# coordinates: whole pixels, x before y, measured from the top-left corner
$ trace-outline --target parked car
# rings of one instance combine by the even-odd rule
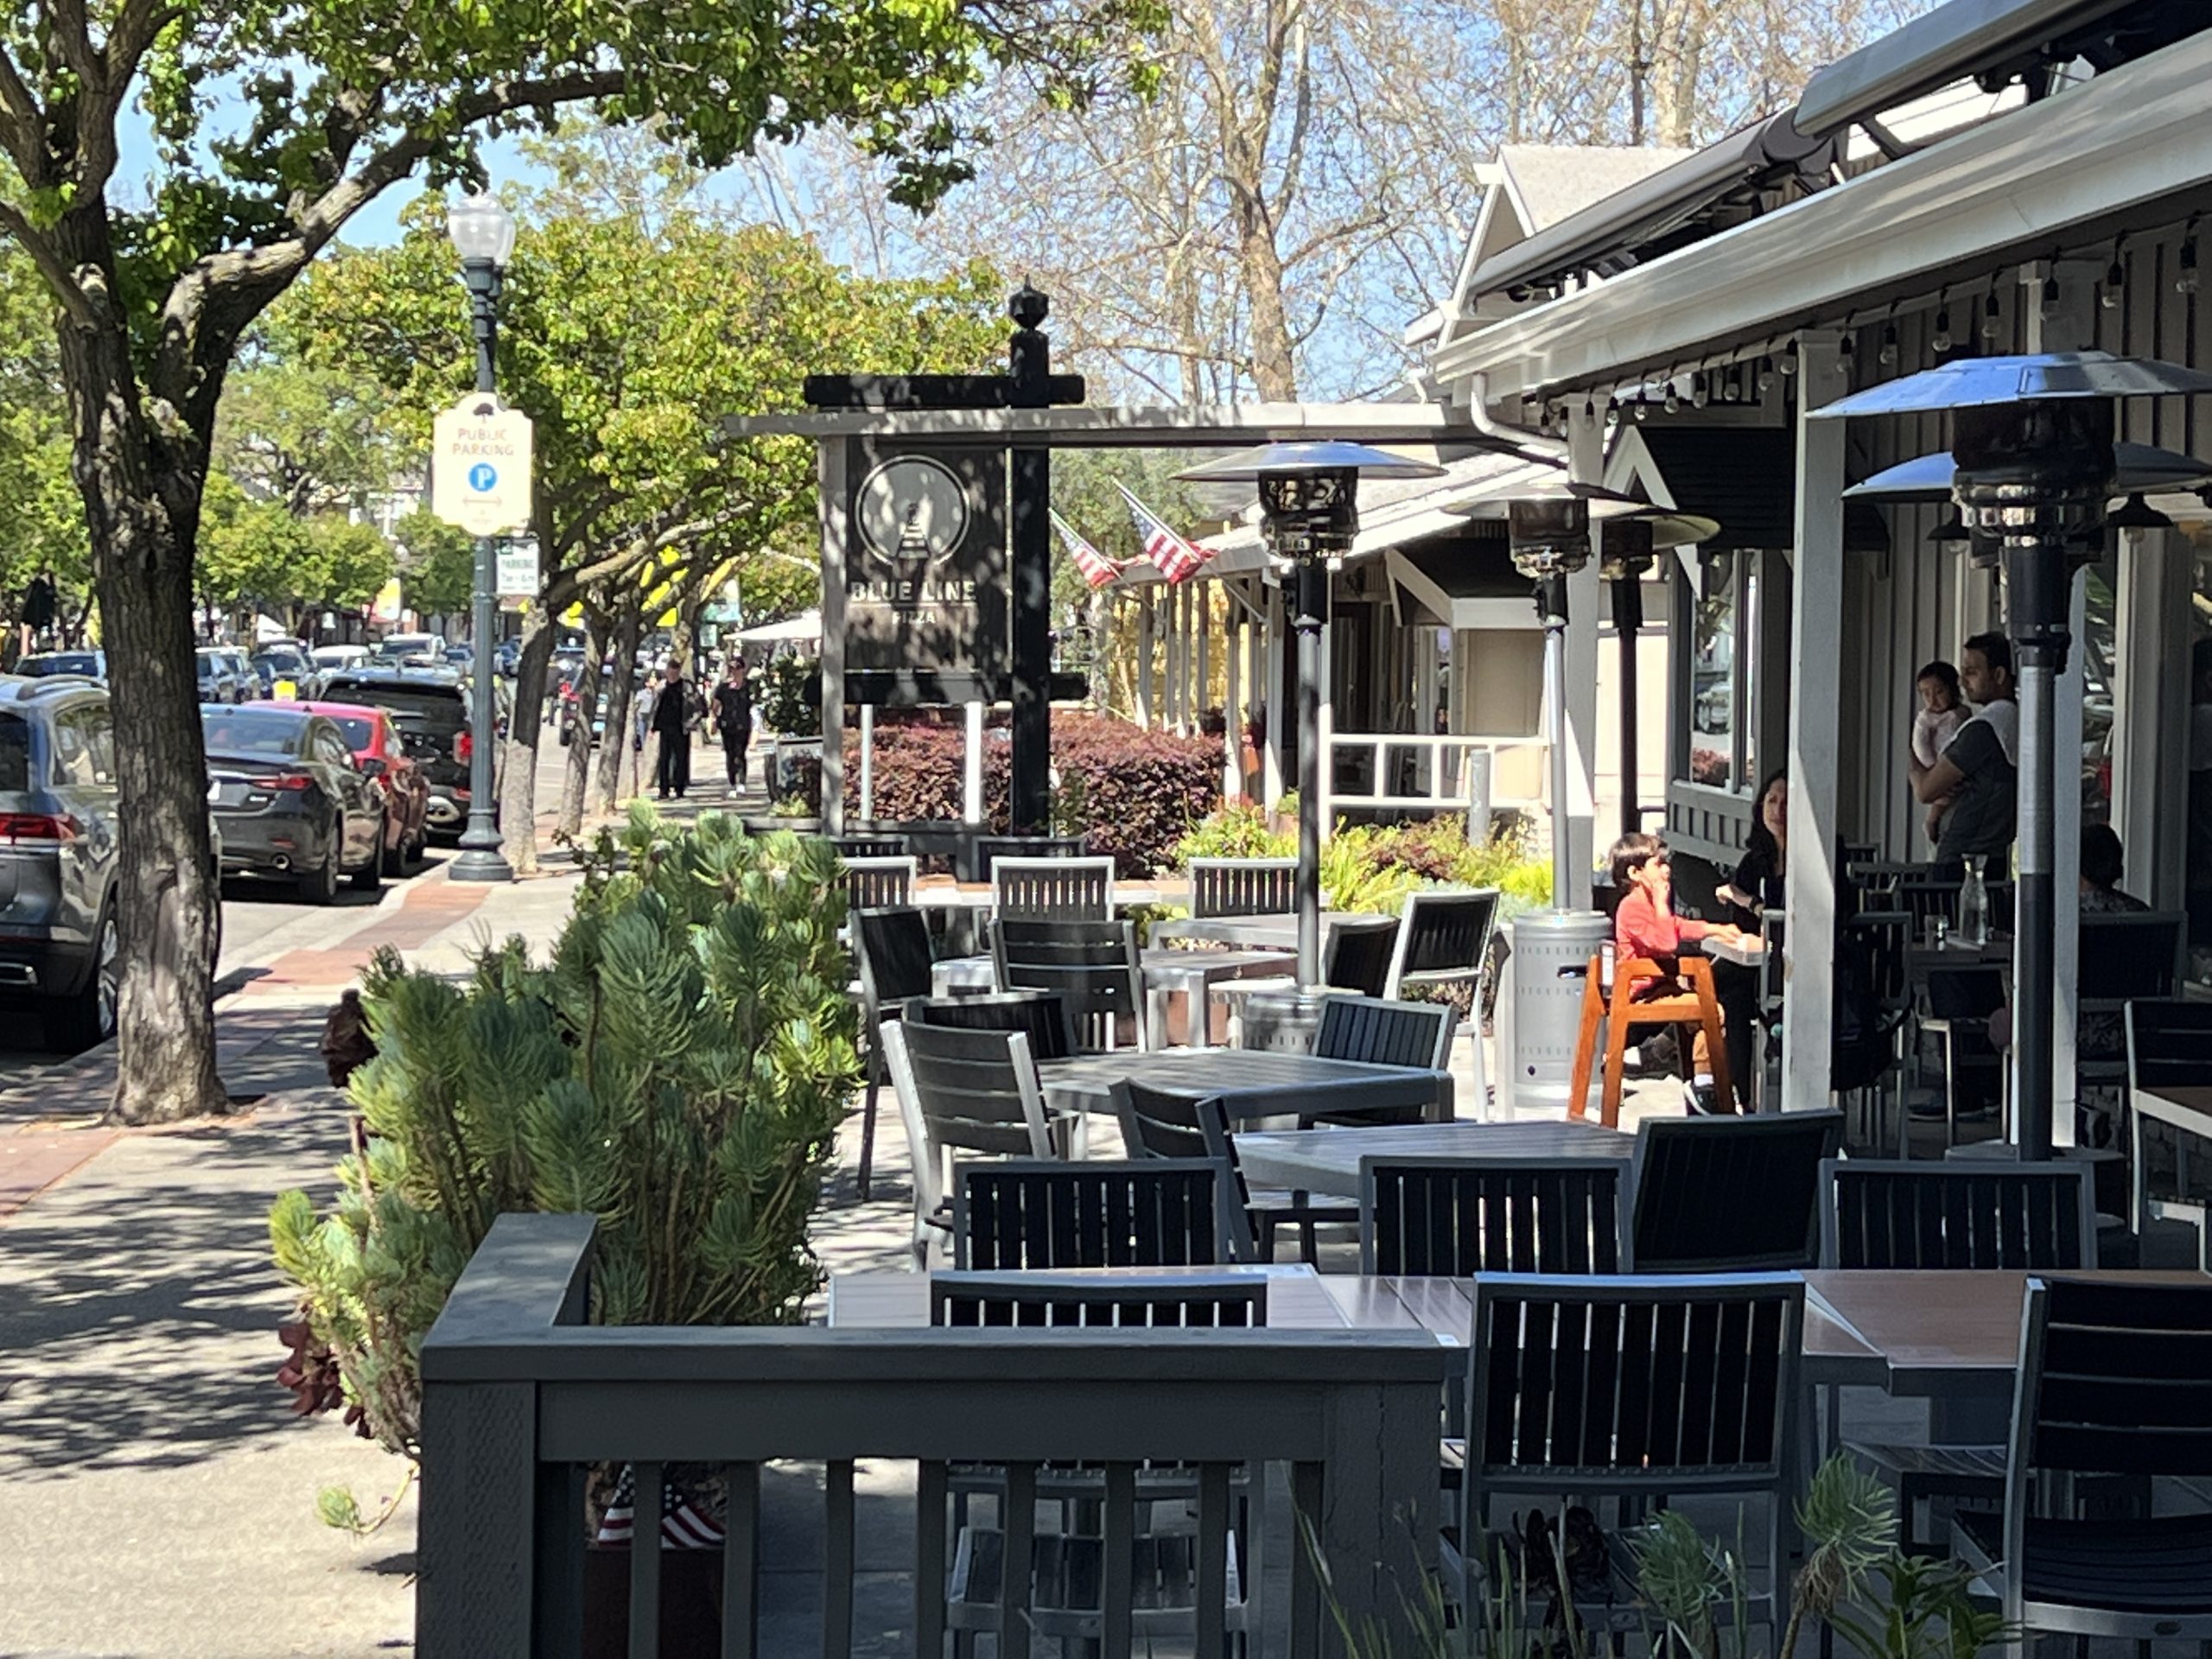
[[[458,839],[469,811],[474,739],[469,722],[469,688],[449,671],[372,664],[327,676],[321,695],[321,700],[382,709],[391,715],[407,755],[419,766],[429,792],[429,819],[432,834]],[[494,683],[498,733],[505,734],[506,701],[504,688]]]
[[[430,791],[421,766],[405,752],[404,743],[388,710],[362,704],[312,701],[283,706],[300,708],[331,720],[346,742],[359,769],[384,798],[385,812],[383,859],[386,875],[402,876],[421,861],[428,846]]]
[[[250,661],[259,677],[264,696],[280,698],[295,698],[309,695],[314,670],[303,649],[289,642],[276,642],[257,648]]]
[[[119,925],[116,912],[119,869],[114,746],[106,691],[82,679],[0,676],[0,999],[36,1008],[48,1046],[73,1050],[88,1047],[114,1035],[119,970]]]
[[[106,658],[102,650],[48,652],[23,657],[16,665],[16,673],[30,678],[62,675],[81,676],[105,685],[107,679]]]
[[[309,679],[302,689],[305,695],[312,696],[320,695],[323,681],[332,673],[358,666],[368,660],[371,653],[369,646],[356,645],[338,645],[316,647],[307,652],[310,668]]]
[[[341,876],[372,893],[382,883],[385,798],[359,767],[335,722],[295,705],[260,703],[241,708],[210,706],[201,711],[210,777],[210,804],[223,836],[224,870],[294,880],[308,901],[325,905],[335,898]]]
[[[521,647],[519,639],[511,638],[500,640],[494,648],[494,664],[496,672],[503,677],[512,679],[517,677]]]
[[[251,674],[242,677],[231,659],[231,653],[220,647],[200,647],[197,652],[199,697],[202,704],[237,704],[252,696]]]
[[[391,634],[375,646],[372,658],[378,662],[402,662],[410,658],[422,657],[441,661],[448,644],[442,635],[417,632]]]
[[[467,645],[449,645],[442,652],[442,659],[446,665],[463,673],[468,672],[474,665],[474,647]]]

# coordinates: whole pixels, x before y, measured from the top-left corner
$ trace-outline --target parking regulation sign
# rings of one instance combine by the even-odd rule
[[[532,424],[521,411],[503,407],[491,394],[474,394],[435,418],[430,507],[435,516],[474,535],[491,536],[524,529],[531,518]]]

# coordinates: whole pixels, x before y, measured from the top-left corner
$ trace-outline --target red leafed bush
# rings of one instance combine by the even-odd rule
[[[1052,766],[1057,775],[1053,828],[1086,835],[1092,853],[1114,856],[1122,877],[1141,877],[1165,866],[1177,841],[1219,806],[1223,759],[1219,738],[1179,738],[1101,715],[1055,710],[1052,718]],[[965,734],[958,723],[878,723],[874,739],[874,807],[877,819],[957,819],[962,814]],[[987,728],[983,779],[987,819],[1001,830],[1007,825],[1011,739],[1003,723]],[[856,814],[859,762],[857,734],[846,733],[847,810]]]

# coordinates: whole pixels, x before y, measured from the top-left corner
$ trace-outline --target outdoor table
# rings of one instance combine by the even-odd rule
[[[1263,914],[1249,916],[1173,919],[1155,924],[1150,935],[1156,945],[1176,940],[1194,940],[1265,949],[1296,950],[1298,918],[1294,914]],[[1396,919],[1382,912],[1322,912],[1319,918],[1323,935],[1339,922],[1370,923]]]
[[[1423,1109],[1433,1122],[1449,1123],[1452,1114],[1452,1078],[1448,1071],[1319,1058],[1307,1055],[1265,1051],[1188,1048],[1158,1052],[1121,1051],[1041,1063],[1038,1068],[1048,1106],[1061,1111],[1109,1111],[1111,1084],[1122,1078],[1192,1098],[1222,1096],[1230,1121],[1272,1116],[1295,1117]]]
[[[1198,1277],[1234,1279],[1264,1277],[1268,1281],[1266,1325],[1273,1329],[1347,1329],[1353,1322],[1312,1267],[1303,1263],[1242,1263],[1182,1268],[1116,1268],[1027,1271],[1020,1274],[1024,1284],[1078,1283],[1117,1279],[1141,1281]],[[931,1325],[931,1274],[902,1269],[844,1270],[830,1276],[826,1319],[831,1327],[925,1328]]]
[[[2138,1116],[2166,1124],[2178,1132],[2175,1142],[2175,1191],[2187,1203],[2188,1150],[2185,1136],[2212,1139],[2212,1086],[2167,1085],[2157,1090],[2137,1087],[2130,1096],[2132,1109]],[[2154,1218],[2148,1187],[2147,1160],[2139,1148],[2133,1160],[2133,1205],[2138,1237],[2145,1236]]]
[[[1635,1135],[1590,1123],[1546,1122],[1474,1123],[1449,1122],[1236,1134],[1234,1138],[1238,1166],[1250,1185],[1357,1198],[1360,1160],[1366,1156],[1423,1159],[1478,1156],[1630,1158],[1637,1143]]]
[[[1211,988],[1223,982],[1283,975],[1295,971],[1295,952],[1237,949],[1192,950],[1154,947],[1140,952],[1147,999],[1147,1034],[1152,1048],[1166,1047],[1167,997],[1178,992],[1185,997],[1188,1014],[1186,1039],[1193,1048],[1211,1047]]]
[[[1763,938],[1747,934],[1737,938],[1710,937],[1700,941],[1700,949],[1707,958],[1726,962],[1746,968],[1756,968],[1763,965],[1766,958],[1766,948]]]

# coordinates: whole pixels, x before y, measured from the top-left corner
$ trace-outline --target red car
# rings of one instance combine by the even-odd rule
[[[361,772],[371,779],[386,804],[383,870],[386,875],[401,876],[421,863],[427,847],[429,788],[418,764],[407,755],[387,709],[340,702],[308,702],[294,705],[329,718],[340,728]]]

